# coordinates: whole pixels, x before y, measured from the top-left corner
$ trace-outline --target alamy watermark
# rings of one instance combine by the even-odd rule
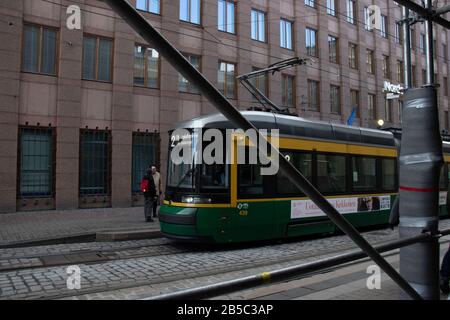
[[[72,265],[67,267],[66,272],[69,276],[66,281],[67,289],[72,290],[80,290],[81,288],[81,271],[80,267],[76,265]]]
[[[171,151],[170,155],[172,163],[176,165],[187,164],[187,165],[204,164],[208,165],[219,164],[244,164],[261,165],[261,175],[274,175],[278,173],[279,167],[278,149],[279,145],[279,129],[274,129],[270,130],[264,129],[257,131],[253,129],[249,129],[245,131],[241,129],[228,129],[224,130],[214,129],[205,129],[207,130],[195,129],[192,131],[185,129],[177,129],[171,135]],[[237,154],[236,155],[234,145],[236,145]]]
[[[66,21],[66,25],[69,30],[81,30],[81,10],[79,6],[75,5],[71,5],[67,8],[66,12],[68,16]]]
[[[379,266],[375,265],[369,265],[367,269],[366,273],[371,275],[367,278],[366,285],[369,290],[380,290],[381,288],[381,270]]]

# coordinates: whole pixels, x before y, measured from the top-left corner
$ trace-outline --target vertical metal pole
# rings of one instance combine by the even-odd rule
[[[427,85],[434,85],[434,46],[433,27],[433,23],[431,19],[427,19],[425,23],[426,41],[426,55],[427,77]],[[432,10],[432,0],[427,0],[427,5],[428,9]]]
[[[399,233],[401,239],[422,234],[425,230],[434,235],[438,233],[439,213],[439,183],[440,171],[443,161],[441,135],[440,137],[436,87],[434,82],[433,30],[432,22],[427,16],[426,32],[427,36],[426,50],[427,56],[427,84],[421,88],[408,89],[404,96],[402,139],[399,159],[400,169],[399,196],[401,200],[399,203],[400,217]],[[405,248],[400,249],[400,273],[423,298],[429,300],[439,300],[439,244],[436,236],[431,239]],[[428,0],[427,5],[431,10],[431,0]]]
[[[403,28],[404,42],[403,46],[404,54],[404,81],[405,89],[412,88],[412,77],[411,54],[411,35],[409,21],[409,15],[410,11],[407,7],[403,7]]]

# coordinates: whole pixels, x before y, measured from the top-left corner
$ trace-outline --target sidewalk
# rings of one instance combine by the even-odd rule
[[[109,231],[151,231],[157,234],[160,230],[158,221],[147,223],[144,220],[144,213],[142,207],[134,207],[130,208],[116,208],[84,209],[53,211],[20,212],[7,214],[0,214],[0,247],[10,246],[24,244],[29,242],[48,241],[54,241],[77,237],[82,238],[86,238],[90,237],[94,239],[97,233]]]

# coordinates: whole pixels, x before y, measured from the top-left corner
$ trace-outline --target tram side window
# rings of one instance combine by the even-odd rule
[[[448,182],[446,178],[448,175],[446,166],[445,165],[441,167],[440,178],[440,189],[442,190],[446,190],[447,188],[447,184]]]
[[[377,185],[376,180],[377,182],[376,175],[376,158],[358,157],[352,157],[352,172],[353,190],[375,190]]]
[[[243,164],[238,166],[239,178],[238,176],[239,186],[239,195],[263,195],[263,178],[261,174],[261,165],[255,165]]]
[[[393,159],[382,159],[382,186],[383,190],[388,191],[392,191],[396,189],[395,174],[395,169],[396,161]]]
[[[283,154],[289,162],[290,162],[310,181],[312,181],[312,155],[310,154],[295,152],[288,152],[282,151]],[[279,172],[277,175],[277,194],[303,194],[295,185],[293,185],[290,181],[283,173]]]
[[[346,160],[345,156],[319,154],[317,157],[317,185],[319,190],[324,193],[346,192]]]

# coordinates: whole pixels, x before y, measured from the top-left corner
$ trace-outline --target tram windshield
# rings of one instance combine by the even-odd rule
[[[195,190],[195,164],[194,166],[195,153],[198,140],[194,133],[190,133],[190,136],[180,137],[172,136],[169,149],[168,174],[168,179],[167,183],[169,187],[188,189]],[[190,153],[189,157],[185,156],[188,161],[182,161],[179,163],[175,157],[185,158],[183,152],[188,149],[190,149]],[[172,154],[172,150],[182,142],[184,149],[181,149],[180,154]]]
[[[167,184],[169,188],[176,189],[182,189],[189,192],[212,193],[222,193],[227,192],[230,184],[229,169],[229,164],[214,163],[210,165],[206,164],[194,164],[194,160],[196,156],[198,142],[198,133],[194,131],[190,133],[190,137],[186,136],[182,138],[172,136],[169,149],[168,174],[168,180]],[[183,150],[190,150],[190,154],[185,160],[189,159],[189,161],[183,161],[179,163],[174,160],[172,156],[172,150],[180,143],[184,143]],[[183,157],[183,151],[178,156]]]

